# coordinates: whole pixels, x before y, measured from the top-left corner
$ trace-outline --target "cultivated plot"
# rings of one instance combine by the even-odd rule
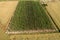
[[[15,35],[10,35],[10,39],[12,40],[16,39],[14,40],[60,40],[60,33],[54,33],[50,34],[27,34]]]
[[[60,30],[60,1],[58,1],[54,2],[48,3],[48,6],[46,7],[49,13],[53,19],[56,24],[58,29]]]
[[[56,31],[56,29],[55,29],[55,25],[53,25],[53,23],[51,21],[50,18],[47,15],[44,9],[43,9],[43,7],[39,4],[39,2],[36,2],[36,1],[20,1],[17,6],[17,7],[13,16],[11,19],[9,24],[9,29],[8,29],[9,31],[30,31],[30,30],[39,30],[39,32],[41,31],[42,32],[42,31],[47,31],[48,33],[49,31]],[[43,30],[41,31],[41,30]]]
[[[0,27],[5,31],[5,30],[7,27],[11,17],[13,14],[15,10],[16,6],[18,2],[19,1],[4,1],[0,2]],[[2,26],[3,27],[1,27],[1,26]]]

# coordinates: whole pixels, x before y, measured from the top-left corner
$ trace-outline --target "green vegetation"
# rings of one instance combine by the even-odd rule
[[[10,30],[14,31],[18,31],[29,30],[37,30],[50,29],[55,29],[54,25],[52,24],[48,16],[47,16],[45,11],[39,3],[40,2],[32,1],[20,1],[17,6],[16,10],[13,17],[12,18],[10,24],[9,23]]]

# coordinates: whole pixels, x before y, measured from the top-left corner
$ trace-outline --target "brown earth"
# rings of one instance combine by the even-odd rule
[[[2,25],[2,29],[4,30],[8,27],[5,27],[8,25],[9,21],[12,16],[17,5],[18,1],[3,1],[1,2],[0,3],[0,24]]]

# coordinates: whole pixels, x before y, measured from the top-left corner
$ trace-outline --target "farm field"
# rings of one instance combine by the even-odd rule
[[[54,26],[50,19],[47,15],[45,11],[39,3],[40,2],[32,1],[20,1],[18,4],[14,14],[10,21],[9,25],[9,29],[7,30],[12,31],[23,31],[36,30],[44,30],[42,31],[49,30],[47,31],[51,30],[54,31],[52,30],[56,31],[55,26],[55,24]]]
[[[0,26],[5,32],[5,30],[7,27],[10,19],[13,14],[15,9],[18,2],[19,1],[3,1],[1,2],[0,3]]]
[[[19,12],[18,9],[23,11],[27,9],[29,12],[34,14],[34,13],[37,13],[35,16],[35,17],[37,17],[37,14],[39,18],[40,18],[39,15],[42,17],[41,15],[43,15],[44,17],[40,19],[43,19],[44,18],[44,21],[43,20],[44,24],[42,23],[44,25],[46,23],[44,22],[46,20],[46,18],[49,20],[50,20],[50,22],[49,22],[48,24],[46,24],[47,26],[46,28],[44,28],[45,26],[43,26],[43,28],[42,29],[44,28],[45,29],[47,28],[48,31],[50,28],[51,30],[55,30],[56,31],[55,28],[53,24],[49,24],[49,23],[51,23],[51,20],[48,18],[48,16],[46,18],[44,18],[46,14],[46,12],[42,8],[41,5],[39,5],[39,3],[38,2],[31,2],[32,5],[30,5],[30,2],[29,3],[25,3],[25,4],[23,3],[24,5],[22,5],[22,3],[20,5],[22,5],[22,6],[19,6],[19,4],[18,1],[2,1],[0,2],[0,29],[2,27],[2,29],[6,29],[8,27],[8,24],[9,24],[10,20],[11,17],[14,18],[15,17],[16,18],[17,17],[17,18],[20,17],[20,16],[15,16],[15,14],[18,14]],[[34,34],[7,34],[5,33],[5,30],[2,31],[2,30],[0,30],[0,40],[60,40],[60,33],[53,33],[53,32],[52,33],[34,33]],[[60,20],[60,16],[59,13],[60,13],[60,2],[52,2],[52,3],[48,3],[47,10],[48,10],[48,12],[49,12],[53,19],[53,18],[56,24],[58,25],[58,27],[60,28],[60,24],[59,23],[60,23],[59,19]],[[26,16],[26,15],[23,15],[25,12],[22,12],[21,14],[18,15],[21,15],[21,18],[22,18],[22,16],[25,16],[23,17],[24,18],[24,17],[27,17],[28,15]],[[45,15],[44,15],[38,11],[40,11],[43,10],[43,13],[45,13]],[[33,8],[34,10],[32,10],[33,12],[30,11],[27,8],[31,9],[31,8]],[[34,16],[31,15],[31,17],[30,17],[30,15],[29,16],[30,18],[32,17],[34,17]],[[49,25],[52,25],[51,28],[50,27]],[[38,27],[39,29],[41,29],[41,27]],[[38,5],[35,5],[35,4],[38,4]],[[18,8],[16,8],[16,5]],[[39,13],[37,13],[37,10]],[[21,21],[24,21],[24,20],[21,20]],[[34,22],[35,20],[32,20]],[[39,22],[39,21],[36,21],[36,22]],[[5,27],[5,24],[7,27]],[[39,9],[40,6],[41,8]],[[36,30],[35,31],[36,31],[37,29],[35,28]],[[23,7],[22,9],[21,7]],[[21,9],[19,9],[20,7]],[[24,8],[24,10],[22,10]],[[14,13],[14,11],[16,12]],[[47,20],[46,22],[48,22]],[[54,27],[52,28],[52,26]],[[29,28],[28,30],[30,30]],[[28,4],[28,7],[27,7]],[[32,22],[31,23],[33,24]],[[41,31],[41,30],[38,30]],[[24,5],[26,5],[24,6]],[[30,7],[32,7],[30,8]],[[16,11],[15,10],[16,9]],[[22,13],[24,13],[22,14]],[[39,19],[39,20],[41,20]],[[14,21],[15,22],[15,20]],[[19,22],[17,21],[19,23]],[[36,24],[38,24],[36,23]],[[3,24],[1,25],[1,24]],[[18,4],[18,5],[17,4]],[[38,5],[39,5],[39,6]],[[19,7],[18,6],[19,6]],[[33,7],[32,6],[33,6]],[[39,10],[38,9],[39,9]],[[18,12],[18,13],[17,12]],[[28,13],[28,12],[27,12]],[[40,13],[40,14],[39,13]],[[38,14],[39,14],[39,15]],[[38,20],[38,19],[37,19]],[[27,21],[28,22],[28,21]],[[19,25],[19,24],[18,25]],[[41,24],[40,25],[41,25]],[[14,26],[14,25],[13,25]],[[28,25],[29,26],[29,25]],[[35,26],[35,25],[34,25]],[[39,26],[39,25],[38,25]],[[26,26],[25,26],[26,27]],[[14,27],[13,27],[14,28]],[[20,28],[20,27],[19,27]],[[27,27],[28,28],[28,27]],[[48,28],[47,28],[48,27]],[[52,28],[52,29],[51,29]],[[17,29],[18,30],[18,29]],[[16,30],[15,31],[16,31]]]
[[[60,33],[46,33],[46,34],[22,34],[21,35],[19,34],[19,35],[10,35],[10,38],[12,40],[16,39],[16,40],[60,40]],[[48,9],[47,9],[51,15],[51,16],[53,16],[53,18],[55,21],[57,25],[57,21],[59,21],[57,18],[59,18],[59,14],[60,12],[59,12],[59,8],[60,6],[59,5],[60,3],[59,2],[54,2],[54,3],[48,3],[48,6],[47,7]],[[56,13],[57,11],[58,13]],[[57,14],[55,15],[55,13]],[[52,11],[55,10],[55,11]],[[56,20],[58,20],[56,21]],[[58,11],[57,10],[58,10]],[[58,15],[57,15],[58,14]],[[58,17],[57,16],[58,16]],[[56,17],[57,17],[57,18]],[[59,23],[58,24],[59,24]]]
[[[48,6],[46,7],[49,13],[57,25],[60,31],[60,1],[57,0],[56,2],[52,2],[48,3]]]
[[[60,33],[48,33],[44,34],[22,34],[14,35],[10,35],[10,39],[13,40],[60,40]]]

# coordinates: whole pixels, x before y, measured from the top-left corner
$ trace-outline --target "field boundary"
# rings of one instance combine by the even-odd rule
[[[54,30],[48,29],[50,30],[44,29],[46,30],[35,30],[23,31],[7,31],[4,33],[11,34],[17,34],[28,33],[46,33],[57,32]]]
[[[59,29],[53,18],[52,18],[47,9],[46,9],[48,13],[48,14],[52,20],[56,27],[59,32]]]
[[[54,26],[56,31],[58,31],[58,28],[56,26],[58,25],[55,24],[53,19],[46,8],[47,7],[43,8],[42,4],[40,4],[43,10],[44,9],[46,13],[46,14],[49,18],[49,19]]]
[[[45,32],[47,33],[48,32],[49,33],[49,32],[57,32],[54,24],[49,15],[49,16],[47,11],[45,11],[46,12],[46,14],[49,18],[51,20],[51,23],[54,25],[54,29],[42,29],[42,30],[28,30],[28,31],[25,31],[25,30],[24,31],[10,31],[8,30],[5,32],[9,34],[20,34],[20,33],[40,33],[41,32],[41,33],[45,33]],[[44,10],[46,10],[43,8]],[[41,4],[40,4],[41,5]],[[42,7],[42,6],[41,7]]]
[[[7,30],[10,18],[13,14],[15,10],[15,6],[17,5],[18,1],[0,1],[0,12],[1,10],[0,18],[1,16],[0,20],[1,18],[0,26],[3,31],[6,32],[6,30]],[[4,18],[5,18],[5,19],[4,20]],[[7,20],[7,21],[6,22],[6,20]]]

